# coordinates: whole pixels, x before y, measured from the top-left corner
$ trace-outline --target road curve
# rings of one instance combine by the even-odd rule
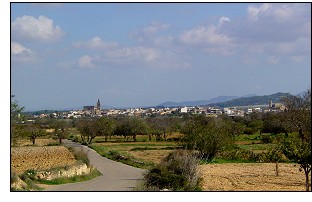
[[[76,149],[80,149],[81,148],[88,153],[88,156],[90,160],[90,164],[96,167],[103,175],[95,178],[88,181],[58,185],[46,189],[43,191],[132,191],[138,181],[142,180],[145,170],[126,165],[118,162],[113,161],[102,156],[92,149],[86,146],[81,145],[73,142],[69,140],[63,140],[64,145],[72,147]]]

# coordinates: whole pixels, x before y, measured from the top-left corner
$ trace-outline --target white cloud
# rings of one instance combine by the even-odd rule
[[[223,17],[219,18],[219,24],[217,25],[221,26],[226,22],[231,22],[231,21],[229,17],[221,16]]]
[[[90,68],[95,67],[95,66],[92,61],[92,58],[90,56],[86,55],[85,55],[79,59],[78,63],[79,67],[84,68]]]
[[[142,29],[142,32],[146,34],[154,34],[159,31],[167,28],[171,26],[170,25],[165,23],[156,22],[152,22],[151,24],[147,26]]]
[[[252,5],[248,6],[247,11],[249,19],[254,20],[258,20],[259,17],[272,8],[272,5],[268,3],[265,3],[259,6],[256,6]]]
[[[274,65],[279,63],[280,59],[280,58],[275,56],[271,56],[267,59],[267,63],[270,64]]]
[[[36,59],[36,53],[30,49],[25,47],[19,43],[12,41],[11,44],[11,52],[12,60],[16,62],[34,62]]]
[[[141,43],[155,43],[155,42],[157,39],[157,33],[170,27],[170,25],[165,23],[157,22],[156,21],[151,23],[147,26],[137,30],[129,35],[131,37],[137,40]]]
[[[53,20],[50,19],[44,16],[40,16],[37,18],[30,16],[25,15],[21,17],[17,17],[15,21],[13,21],[11,25],[13,38],[23,39],[27,39],[37,41],[37,40],[45,42],[51,42],[59,40],[64,34],[64,33],[60,27],[54,24]]]
[[[222,30],[226,35],[231,36],[233,47],[239,52],[250,56],[255,54],[259,57],[264,57],[267,55],[272,55],[277,56],[261,61],[266,61],[273,65],[290,59],[291,57],[295,56],[300,59],[295,59],[290,61],[296,62],[303,58],[307,58],[307,56],[311,54],[311,7],[309,4],[300,4],[288,3],[286,4],[278,3],[272,4],[257,4],[248,6],[246,20],[238,19],[234,22],[229,24]]]
[[[16,55],[23,54],[26,55],[24,54],[28,55],[27,54],[29,55],[34,53],[33,51],[16,42],[12,41],[14,42],[11,42],[11,54]]]
[[[116,42],[104,42],[100,37],[96,36],[97,37],[94,37],[88,41],[86,42],[77,42],[73,43],[73,46],[77,48],[81,48],[96,49],[102,49],[113,48],[118,46],[118,43]]]
[[[157,50],[156,49],[145,47],[140,46],[136,47],[130,47],[132,48],[127,47],[120,49],[107,52],[106,53],[107,58],[109,58],[118,63],[118,62],[139,61],[149,61],[149,62],[157,60],[159,58],[159,54]]]
[[[187,61],[183,55],[177,53],[169,50],[154,48],[142,46],[137,46],[135,47],[126,47],[116,50],[110,50],[106,51],[104,55],[100,57],[101,63],[106,64],[108,63],[122,67],[126,65],[127,66],[135,67],[152,68],[187,68],[192,67]]]
[[[210,26],[208,27],[200,27],[187,31],[183,32],[180,37],[180,39],[183,43],[187,44],[198,45],[223,45],[227,44],[231,42],[231,38],[224,34],[220,33],[218,29],[214,26]]]

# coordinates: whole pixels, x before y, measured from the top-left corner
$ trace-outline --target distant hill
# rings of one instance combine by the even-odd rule
[[[220,96],[218,97],[207,100],[190,101],[178,102],[167,102],[159,104],[158,106],[167,107],[176,107],[193,106],[199,106],[208,105],[212,103],[216,103],[229,101],[240,97],[236,96]],[[256,96],[253,94],[248,95],[244,96],[245,97]]]
[[[292,94],[286,93],[282,93],[280,92],[275,94],[269,95],[259,96],[245,97],[237,98],[229,101],[214,103],[209,104],[209,106],[219,107],[222,108],[227,107],[242,106],[257,105],[261,105],[270,104],[268,103],[272,100],[273,103],[280,102],[281,97],[289,96]]]

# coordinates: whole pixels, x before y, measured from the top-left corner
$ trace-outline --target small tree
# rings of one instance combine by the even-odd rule
[[[304,141],[299,137],[294,135],[291,136],[287,138],[285,138],[282,144],[282,150],[286,157],[292,161],[299,164],[300,166],[300,171],[303,170],[305,174],[306,184],[306,191],[309,191],[309,175],[311,171],[312,158],[311,153],[311,143]]]
[[[83,119],[84,120],[80,120],[77,124],[77,127],[80,133],[82,142],[83,143],[87,144],[94,135],[95,131],[93,126],[94,124],[93,120]]]
[[[105,142],[107,142],[109,136],[110,138],[113,133],[115,128],[115,123],[113,119],[110,119],[106,117],[102,117],[96,121],[95,124],[95,131],[96,135],[101,136],[105,136]],[[91,139],[90,142],[91,144]]]
[[[54,128],[54,133],[59,139],[59,143],[62,144],[62,139],[66,138],[66,137],[68,134],[68,123],[67,125],[66,121],[62,120],[57,120],[52,124],[53,130]]]
[[[114,133],[117,135],[122,135],[125,137],[127,137],[132,136],[135,143],[136,139],[136,135],[145,135],[149,132],[147,123],[143,119],[135,117],[127,117],[120,121],[116,128]]]
[[[24,136],[29,137],[32,142],[33,146],[35,144],[36,138],[40,137],[45,135],[45,133],[43,129],[38,125],[34,124],[29,125],[25,126],[24,131]]]
[[[16,95],[11,95],[10,117],[11,135],[11,145],[15,144],[14,143],[14,140],[21,135],[20,126],[21,122],[25,120],[25,118],[22,113],[24,109],[24,107],[21,107],[16,100],[12,100],[15,96]]]

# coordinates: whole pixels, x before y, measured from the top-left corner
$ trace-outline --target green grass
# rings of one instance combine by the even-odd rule
[[[233,160],[218,158],[213,159],[211,162],[203,161],[205,160],[201,161],[201,164],[217,164],[232,163],[255,163],[255,161],[251,160],[237,159]]]
[[[131,149],[130,151],[136,151],[151,150],[173,150],[177,148],[178,147],[167,146],[169,147],[159,147],[161,148],[153,147],[136,147]]]
[[[260,134],[256,134],[250,135],[242,134],[244,135],[240,135],[236,137],[235,136],[235,141],[242,141],[251,140],[249,141],[256,140],[260,140]]]
[[[276,144],[248,144],[250,145],[244,144],[246,145],[236,145],[240,148],[245,150],[254,151],[258,151],[256,150],[261,151],[268,150],[275,147]]]
[[[129,154],[128,152],[119,150],[116,150],[116,147],[99,146],[95,145],[89,145],[89,147],[93,149],[99,153],[100,155],[112,160],[113,160],[129,165],[136,167],[145,169],[149,169],[153,167],[154,165],[154,164],[150,162],[146,162],[140,159],[135,158],[130,155]]]

